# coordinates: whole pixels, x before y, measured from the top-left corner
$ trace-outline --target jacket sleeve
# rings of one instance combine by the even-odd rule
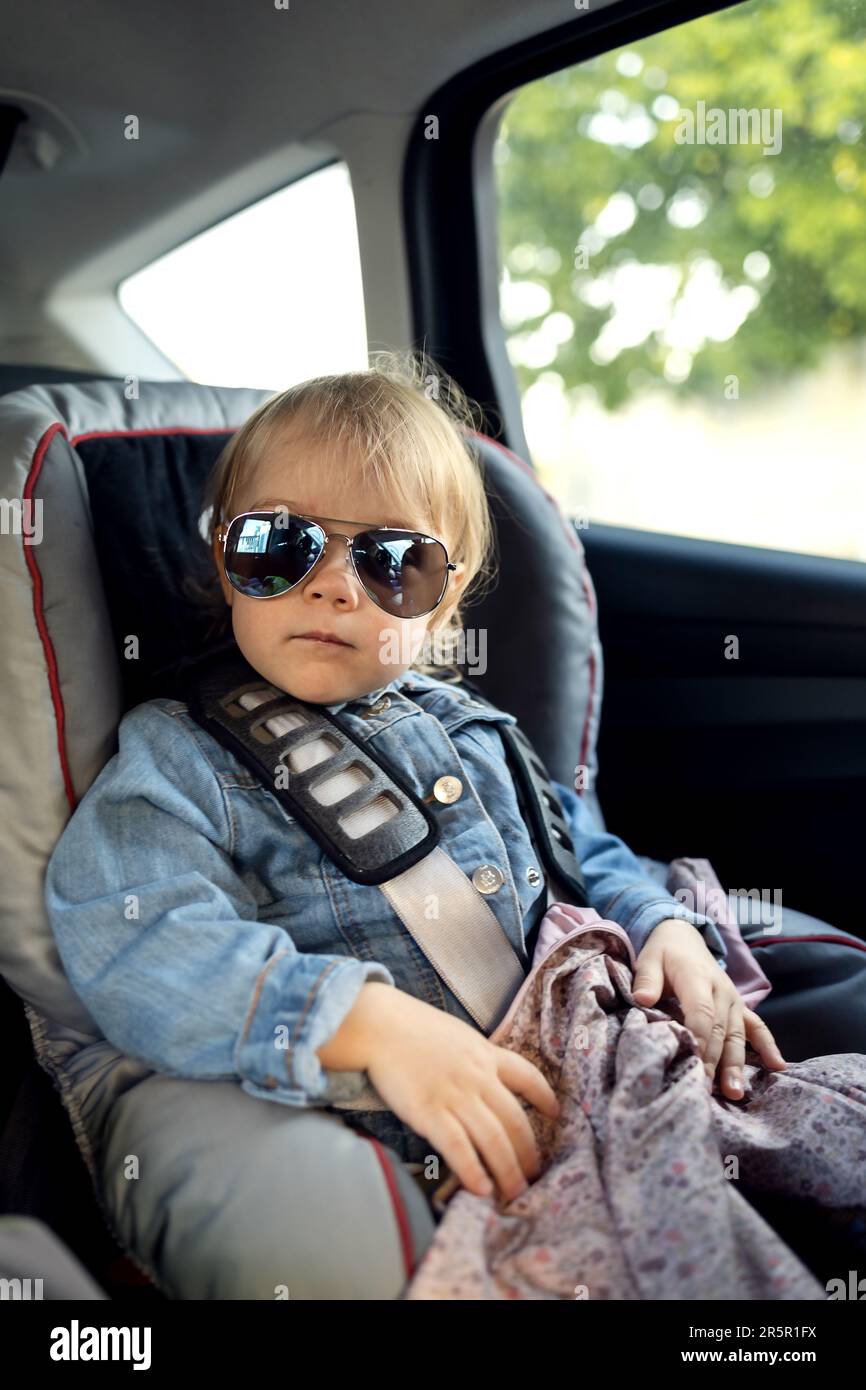
[[[221,782],[194,732],[159,703],[151,701],[127,713],[119,725],[119,749],[81,800],[46,866],[45,898],[50,923],[67,977],[105,1037],[119,1050],[173,1076],[203,1079],[236,1079],[250,1094],[300,1107],[355,1099],[367,1081],[366,1072],[323,1069],[315,1050],[335,1033],[367,980],[396,984],[386,966],[345,956],[299,952],[287,928],[257,920],[257,903],[231,855],[232,828]]]
[[[621,925],[629,937],[636,953],[640,952],[653,929],[666,918],[678,918],[690,923],[700,931],[705,943],[722,968],[726,970],[727,950],[724,940],[712,919],[705,915],[693,912],[666,891],[646,873],[633,851],[617,836],[598,829],[586,804],[572,789],[554,781],[553,785],[562,802],[574,845],[575,854],[581,866],[590,904],[600,915]]]

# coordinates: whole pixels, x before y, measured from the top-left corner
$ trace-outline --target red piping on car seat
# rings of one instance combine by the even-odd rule
[[[780,936],[770,940],[763,940],[759,941],[747,940],[746,944],[753,950],[778,944],[787,943],[820,942],[842,944],[866,952],[866,942],[859,942],[838,935],[822,934],[813,934],[798,937],[794,936],[790,937]]]
[[[557,501],[541,484],[533,468],[524,460],[500,442],[473,429],[466,432],[500,449],[526,472],[556,511],[571,546],[581,552],[582,560],[581,582],[590,615],[594,615],[596,607],[594,591],[587,571],[585,551],[565,517]],[[591,649],[588,654],[589,668],[589,688],[587,709],[581,741],[579,765],[585,766],[589,740],[596,688],[596,659]],[[575,788],[576,794],[581,796],[586,788]]]
[[[65,714],[55,654],[44,615],[42,579],[32,547],[24,545],[25,561],[32,580],[35,621],[44,652],[55,719],[59,757],[66,795],[71,811],[75,811],[77,800],[71,776],[65,743]],[[39,476],[45,455],[55,436],[61,432],[72,445],[86,439],[162,434],[204,434],[235,433],[239,427],[189,428],[181,427],[95,432],[76,436],[70,441],[65,425],[61,422],[55,422],[46,429],[37,445],[22,494],[22,501],[31,499]]]
[[[124,1285],[146,1286],[150,1288],[154,1287],[151,1279],[141,1270],[134,1263],[128,1256],[124,1255],[117,1258],[105,1272],[105,1279],[110,1283],[118,1283]]]
[[[587,709],[581,743],[579,763],[581,767],[586,767],[588,746],[590,735],[591,721],[594,704],[596,664],[594,655],[591,650],[588,654],[589,666],[589,689]],[[574,789],[577,795],[582,795],[585,788],[581,787]]]
[[[380,1141],[367,1133],[359,1136],[372,1143],[384,1173],[385,1179],[394,1209],[407,1281],[415,1273],[410,1226],[405,1207],[396,1184],[396,1179],[391,1165]]]
[[[75,810],[76,798],[69,768],[65,745],[65,714],[59,681],[56,658],[45,620],[43,608],[43,592],[41,574],[36,563],[32,546],[24,545],[25,559],[31,578],[33,589],[34,616],[45,656],[50,690],[55,716],[57,743],[66,794],[71,810]],[[48,428],[38,443],[22,494],[22,500],[29,500],[32,496],[48,447],[58,432],[67,433],[62,423],[56,422]]]

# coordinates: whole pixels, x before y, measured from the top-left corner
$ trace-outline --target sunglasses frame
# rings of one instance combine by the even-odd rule
[[[340,532],[327,532],[316,518],[284,508],[274,507],[264,507],[238,513],[227,522],[221,522],[217,528],[223,552],[223,567],[226,578],[233,588],[243,596],[260,602],[284,597],[311,575],[326,552],[328,543],[334,536],[346,541],[352,571],[367,597],[388,616],[408,621],[428,615],[441,605],[448,589],[448,573],[457,569],[457,565],[449,559],[447,549],[441,540],[409,527],[369,526],[352,537]],[[276,594],[266,595],[244,594],[229,576],[226,560],[227,537],[233,524],[244,517],[259,517],[281,515],[298,518],[318,528],[325,537],[321,553],[306,574],[288,588]],[[390,613],[370,592],[358,570],[352,548],[354,541],[371,532],[390,532],[421,536],[435,543],[441,547],[446,559],[442,589],[438,598],[431,608],[409,616]],[[328,521],[337,520],[346,525],[347,519],[321,518]],[[354,525],[364,523],[348,522]]]

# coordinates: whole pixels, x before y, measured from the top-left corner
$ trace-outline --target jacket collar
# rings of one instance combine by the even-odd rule
[[[390,682],[351,701],[345,701],[324,706],[333,716],[344,710],[351,712],[365,709],[379,702],[385,695],[398,692],[402,689],[411,690],[426,690],[449,684],[418,671],[409,669]]]
[[[378,702],[384,695],[398,690],[405,682],[405,672],[404,675],[377,689],[350,701],[345,701],[324,706],[331,714],[335,715],[346,709],[351,711],[356,709],[360,710],[368,707]]]

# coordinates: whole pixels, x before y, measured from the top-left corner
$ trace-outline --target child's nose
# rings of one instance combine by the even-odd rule
[[[356,592],[357,585],[346,539],[335,535],[328,537],[324,551],[310,573],[305,583],[305,591],[315,592],[336,590],[345,595]]]

